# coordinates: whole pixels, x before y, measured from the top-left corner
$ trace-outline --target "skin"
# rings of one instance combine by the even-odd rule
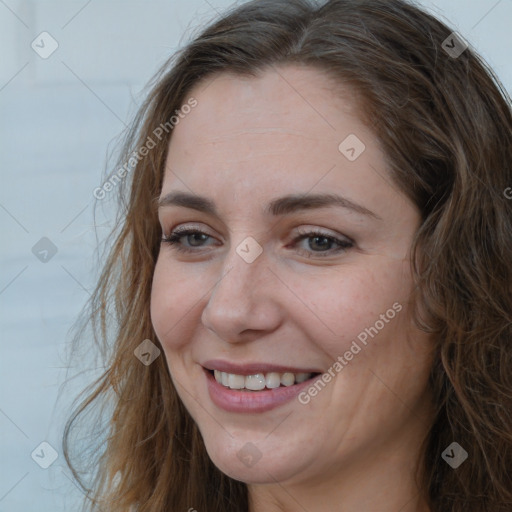
[[[222,472],[249,485],[250,511],[428,512],[413,479],[413,470],[433,415],[427,377],[432,363],[431,340],[412,325],[410,295],[413,288],[409,263],[411,242],[421,220],[418,210],[391,181],[378,139],[360,121],[352,92],[346,87],[334,86],[326,76],[311,68],[283,66],[250,78],[223,74],[195,87],[190,93],[199,105],[173,129],[161,197],[172,191],[192,192],[214,199],[221,218],[181,206],[160,207],[159,216],[164,236],[179,226],[195,227],[210,237],[183,237],[180,244],[197,252],[182,253],[167,243],[162,244],[154,275],[150,313],[155,330],[162,345],[176,389],[199,428],[212,461]],[[403,307],[331,381],[304,406],[297,399],[263,414],[226,412],[213,404],[209,396],[201,363],[214,357],[237,362],[270,362],[328,370],[364,329],[371,326],[397,302]],[[271,199],[293,193],[337,192],[377,214],[380,220],[338,206],[304,210],[276,218],[263,211]],[[312,238],[294,239],[314,227],[330,236],[354,240],[354,247],[336,253],[337,244]],[[355,134],[367,147],[355,161],[349,161],[337,147],[350,134]],[[235,250],[248,235],[257,240],[264,252],[252,263],[245,262]],[[260,461],[248,468],[236,455],[250,441],[261,453]]]

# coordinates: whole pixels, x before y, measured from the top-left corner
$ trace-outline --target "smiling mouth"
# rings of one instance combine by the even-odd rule
[[[282,387],[289,387],[317,377],[321,373],[295,373],[287,372],[283,373],[275,372],[258,373],[250,375],[242,375],[206,369],[215,379],[219,384],[230,390],[248,392],[257,392],[265,390],[270,390]]]

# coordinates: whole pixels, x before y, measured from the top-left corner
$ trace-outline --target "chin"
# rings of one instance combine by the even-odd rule
[[[234,479],[249,484],[270,484],[287,480],[307,468],[304,451],[300,449],[295,457],[290,453],[279,453],[279,447],[268,446],[264,447],[259,442],[260,449],[250,441],[236,442],[231,447],[224,446],[216,440],[211,443],[205,442],[206,449],[210,458],[214,464],[221,472]],[[278,446],[287,446],[281,442]]]

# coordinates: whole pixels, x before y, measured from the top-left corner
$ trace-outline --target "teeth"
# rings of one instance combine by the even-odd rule
[[[283,384],[285,386],[289,386],[293,385],[295,381],[295,377],[293,373],[284,373],[281,377],[281,384]]]
[[[296,374],[288,372],[283,373],[271,372],[265,374],[261,373],[246,376],[242,375],[228,373],[214,370],[214,376],[217,382],[231,389],[245,389],[253,391],[259,391],[266,388],[271,389],[280,387],[281,385],[288,386],[308,380],[314,374],[310,373],[298,373]]]
[[[245,388],[250,390],[257,391],[261,390],[265,388],[266,382],[264,374],[258,374],[254,375],[249,375],[245,377]],[[242,376],[237,376],[238,377],[244,377]]]
[[[269,372],[271,373],[267,373],[265,379],[266,383],[266,387],[270,389],[280,387],[281,383],[281,378],[279,373],[275,372]]]
[[[244,376],[232,374],[228,374],[228,380],[227,378],[228,386],[232,389],[242,389],[245,385],[245,380]]]
[[[296,373],[295,379],[296,383],[300,383],[305,381],[310,378],[312,374],[306,373],[298,373],[297,375]]]

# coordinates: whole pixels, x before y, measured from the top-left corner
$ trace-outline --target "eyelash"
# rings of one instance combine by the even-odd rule
[[[305,239],[318,237],[326,239],[338,245],[338,248],[334,250],[331,249],[326,251],[310,251],[305,254],[302,249],[300,251],[304,256],[309,257],[313,254],[323,257],[344,252],[348,249],[354,246],[354,242],[347,240],[343,240],[316,230],[313,230],[302,233],[293,240],[294,245],[295,244]],[[180,244],[181,238],[189,235],[198,234],[206,235],[211,238],[208,234],[200,230],[191,228],[184,228],[173,231],[168,235],[162,235],[162,242],[168,244],[174,249],[183,253],[194,253],[199,252],[195,249],[187,248]]]

